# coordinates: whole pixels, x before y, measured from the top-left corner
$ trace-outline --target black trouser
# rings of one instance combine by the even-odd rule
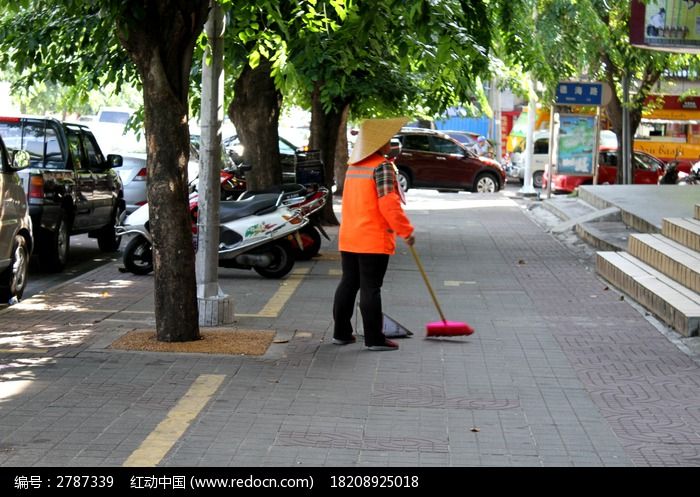
[[[383,333],[383,320],[381,296],[381,289],[389,261],[389,254],[365,254],[346,252],[341,252],[342,272],[342,278],[336,290],[333,309],[334,322],[334,338],[346,340],[352,336],[353,331],[351,321],[356,295],[360,290],[360,310],[363,322],[365,346],[382,345],[386,339]]]

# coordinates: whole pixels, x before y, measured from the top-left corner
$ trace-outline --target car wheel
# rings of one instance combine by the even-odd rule
[[[67,262],[70,250],[70,244],[69,227],[64,215],[62,216],[55,231],[45,230],[43,240],[45,243],[41,250],[40,259],[42,270],[49,272],[59,272],[63,270]]]
[[[26,239],[20,235],[16,235],[13,244],[12,256],[11,263],[0,276],[0,302],[5,303],[20,300],[26,287],[29,261],[29,253]]]
[[[403,192],[407,192],[410,188],[411,184],[410,183],[410,179],[407,173],[401,170],[399,170],[398,180],[400,186],[403,191]]]
[[[543,171],[538,171],[533,174],[533,187],[538,188],[542,188],[543,186]]]
[[[481,173],[476,179],[472,191],[475,193],[491,193],[496,192],[500,189],[497,181],[492,174],[485,173]]]
[[[119,210],[116,208],[112,219],[109,224],[100,229],[97,235],[98,247],[103,252],[114,252],[118,250],[122,238],[116,235],[116,225],[118,224],[119,214]]]

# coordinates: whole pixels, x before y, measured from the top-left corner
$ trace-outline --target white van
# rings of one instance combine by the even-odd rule
[[[533,133],[534,142],[533,157],[531,168],[532,179],[533,187],[538,188],[542,188],[544,171],[549,158],[549,130],[540,130]],[[524,183],[525,165],[525,155],[523,151],[519,156],[516,161],[514,161],[509,169],[509,176],[517,180],[522,184]]]

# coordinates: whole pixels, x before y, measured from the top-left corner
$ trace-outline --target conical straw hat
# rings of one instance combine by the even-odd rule
[[[351,164],[357,163],[366,158],[378,150],[384,145],[408,122],[408,118],[404,117],[399,118],[379,119],[369,119],[362,122],[358,136],[348,162]]]

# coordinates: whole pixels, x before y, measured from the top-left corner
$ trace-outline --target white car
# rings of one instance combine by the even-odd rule
[[[123,185],[124,198],[126,205],[126,213],[129,214],[141,206],[147,203],[147,176],[146,153],[122,153],[123,163],[121,167],[117,169],[121,178]],[[199,169],[199,165],[198,161],[190,160],[188,164],[188,180],[192,180],[198,176]]]

